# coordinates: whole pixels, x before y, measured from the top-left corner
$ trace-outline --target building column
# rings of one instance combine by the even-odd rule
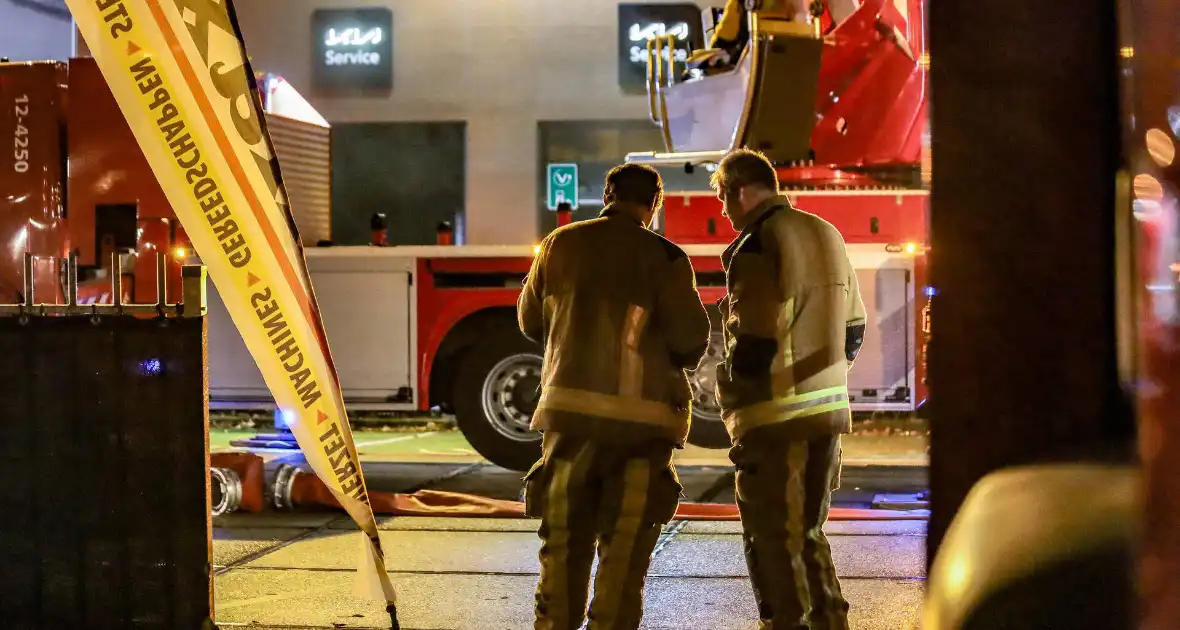
[[[91,55],[90,50],[75,22],[72,18],[71,21],[71,25],[73,33],[73,48],[71,56],[74,57],[90,57]]]
[[[538,155],[537,123],[535,118],[514,116],[510,114],[489,116],[468,118],[466,133],[466,196],[465,213],[466,243],[472,245],[501,244],[529,244],[537,240],[536,209],[539,197],[536,174]]]

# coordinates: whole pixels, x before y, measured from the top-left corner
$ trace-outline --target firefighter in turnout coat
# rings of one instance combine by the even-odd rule
[[[737,62],[749,40],[748,12],[746,6],[747,0],[726,0],[722,14],[715,25],[707,47],[691,52],[686,62],[689,67],[699,67],[703,66],[721,70],[731,69]],[[761,0],[756,3],[756,13],[774,18],[806,21],[809,5],[801,0]]]
[[[722,255],[727,278],[727,295],[720,305],[724,323],[725,359],[718,367],[717,389],[724,420],[733,442],[730,456],[736,467],[737,499],[743,525],[746,560],[760,616],[759,630],[846,630],[848,605],[842,594],[823,527],[827,517],[832,491],[838,487],[841,461],[839,436],[852,430],[846,375],[864,339],[865,313],[857,281],[841,236],[831,223],[795,208],[778,191],[776,171],[762,154],[740,149],[722,160],[712,182],[738,235]]]
[[[642,591],[650,558],[662,528],[674,516],[681,490],[672,461],[673,449],[683,446],[689,430],[691,397],[686,371],[696,368],[707,347],[710,321],[697,293],[691,262],[682,250],[647,227],[663,200],[660,174],[647,166],[623,165],[607,174],[604,197],[605,207],[598,218],[561,227],[542,241],[518,302],[519,325],[525,336],[545,346],[541,392],[531,426],[543,432],[542,456],[525,477],[526,512],[540,518],[541,572],[536,595],[536,630],[577,630],[588,616],[590,630],[636,630],[642,617]],[[590,570],[597,547],[600,562],[587,615]]]

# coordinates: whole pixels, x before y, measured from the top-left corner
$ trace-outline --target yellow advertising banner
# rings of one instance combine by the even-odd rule
[[[310,279],[262,112],[261,103],[230,0],[66,0],[75,21],[169,201],[215,285],[312,469],[363,530],[365,554],[358,573],[367,594],[393,605],[396,597],[385,569],[377,528]]]

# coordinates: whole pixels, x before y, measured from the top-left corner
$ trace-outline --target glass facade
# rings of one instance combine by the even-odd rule
[[[368,123],[335,123],[332,130],[332,241],[339,245],[364,245],[370,241],[370,217],[377,212],[385,213],[389,245],[414,245],[433,244],[437,241],[436,226],[443,221],[455,222],[456,214],[462,213],[465,201],[466,126],[464,122],[372,122]]]

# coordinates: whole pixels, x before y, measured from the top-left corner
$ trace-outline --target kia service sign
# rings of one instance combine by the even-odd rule
[[[314,12],[312,18],[313,79],[316,90],[332,92],[387,90],[392,89],[392,12],[387,8],[357,8],[353,9],[321,9]]]
[[[673,4],[623,3],[618,6],[618,84],[623,94],[641,94],[647,92],[648,42],[656,36],[673,35],[675,43],[670,55],[665,52],[665,61],[674,61],[672,72],[683,73],[684,63],[690,51],[703,47],[703,36],[701,28],[701,10],[696,4],[688,3]]]

